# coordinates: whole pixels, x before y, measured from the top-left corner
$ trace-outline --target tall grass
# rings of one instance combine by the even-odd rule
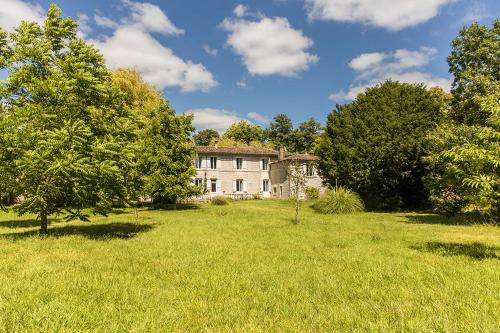
[[[214,205],[218,206],[227,205],[228,203],[228,201],[224,196],[220,195],[222,196],[217,196],[212,198],[210,201],[211,204]]]
[[[311,206],[315,211],[324,214],[345,214],[359,212],[364,210],[364,205],[362,200],[358,194],[342,187],[337,188],[332,190],[328,190]]]

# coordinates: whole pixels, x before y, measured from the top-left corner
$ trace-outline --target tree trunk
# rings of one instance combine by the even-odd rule
[[[41,212],[40,210],[40,219],[41,223],[40,234],[47,234],[48,232],[48,223],[47,212],[45,208],[42,208]]]

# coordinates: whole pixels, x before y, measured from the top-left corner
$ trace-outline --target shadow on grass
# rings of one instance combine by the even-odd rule
[[[24,228],[39,227],[40,225],[40,221],[35,219],[28,219],[24,220],[18,219],[20,220],[14,220],[0,221],[0,228],[12,228],[10,229],[19,228]],[[50,225],[60,223],[62,222],[62,219],[54,218],[52,218],[48,220],[48,224]]]
[[[110,223],[108,224],[69,225],[62,227],[50,228],[47,235],[43,237],[59,238],[67,236],[78,235],[95,240],[124,239],[129,239],[134,237],[138,234],[152,230],[154,225],[127,223]],[[40,235],[38,230],[34,230],[19,233],[1,234],[0,238],[4,238],[14,240],[20,240]]]
[[[483,244],[475,242],[470,244],[462,243],[429,242],[421,245],[416,245],[411,247],[412,249],[424,252],[429,252],[439,254],[445,256],[467,256],[475,260],[494,259],[500,260],[500,256],[496,253],[500,248],[492,246],[487,246]]]
[[[193,203],[179,203],[175,204],[172,204],[154,205],[148,208],[151,210],[195,210],[200,209],[200,208],[199,204]]]
[[[476,213],[464,213],[448,218],[444,216],[436,214],[405,215],[402,215],[407,219],[406,223],[423,224],[432,224],[455,225],[478,225],[482,224],[499,225],[499,223],[493,219],[482,216]]]

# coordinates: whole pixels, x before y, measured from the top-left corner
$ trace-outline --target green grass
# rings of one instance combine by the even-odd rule
[[[111,332],[196,331],[333,331],[498,332],[500,327],[500,228],[492,225],[449,225],[447,220],[436,216],[407,213],[365,213],[335,216],[321,215],[304,206],[301,225],[292,225],[293,211],[287,202],[263,200],[231,202],[228,206],[201,205],[198,209],[159,211],[140,210],[137,217],[133,210],[118,212],[107,218],[93,217],[91,223],[53,221],[49,227],[50,237],[37,236],[37,223],[25,217],[19,218],[12,213],[0,213],[0,331],[64,332],[71,331]]]

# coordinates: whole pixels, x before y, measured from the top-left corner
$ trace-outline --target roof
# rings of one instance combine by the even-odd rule
[[[297,160],[302,161],[316,161],[320,158],[314,155],[306,154],[293,154],[287,156],[281,160],[274,162],[275,163],[283,161]]]
[[[273,156],[278,156],[278,151],[270,149],[249,147],[227,147],[205,146],[197,146],[196,149],[198,154],[230,154],[234,155],[235,154],[250,155]]]

